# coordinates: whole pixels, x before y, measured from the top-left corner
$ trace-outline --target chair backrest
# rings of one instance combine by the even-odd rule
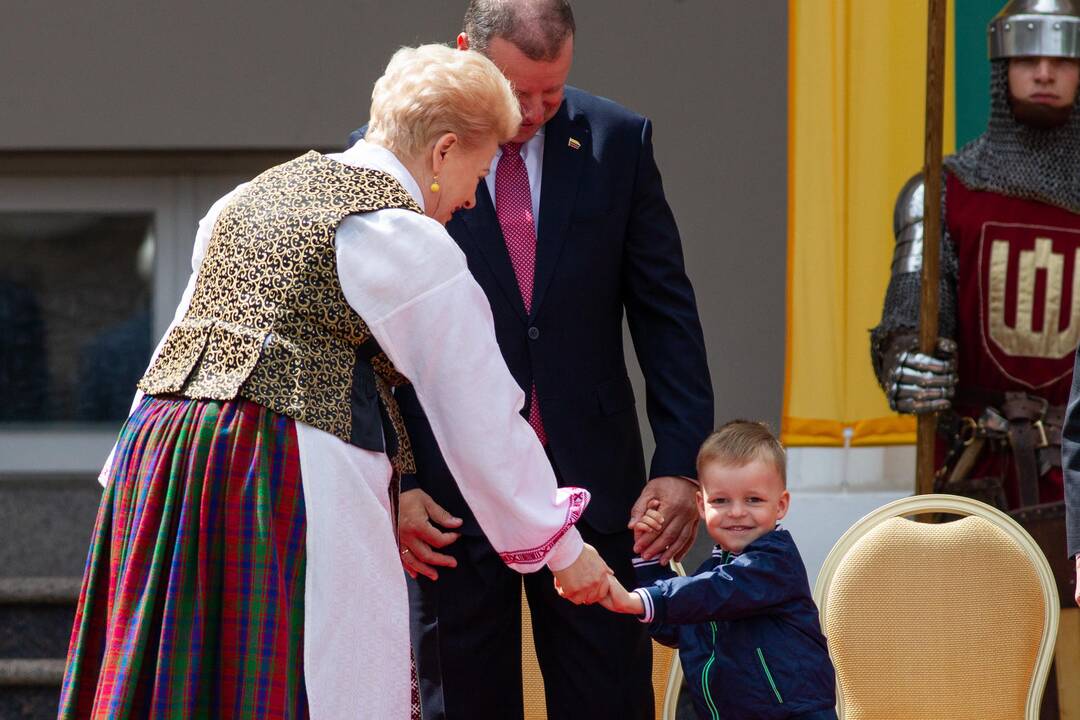
[[[819,574],[814,593],[837,674],[839,716],[843,719],[908,718],[962,720],[1035,719],[1050,667],[1060,613],[1054,580],[1045,557],[1025,530],[1006,514],[975,500],[949,495],[922,495],[891,502],[860,520],[834,545]],[[946,523],[921,523],[904,517],[928,513],[946,513],[965,517]]]
[[[682,685],[684,675],[677,651],[653,641],[653,679],[655,707],[655,717],[664,720],[676,720],[676,715],[679,695]]]
[[[653,641],[652,681],[654,693],[655,717],[664,720],[675,720],[679,692],[682,685],[683,673],[677,650]],[[685,576],[685,571],[680,562],[672,561],[672,569],[680,576]]]
[[[529,606],[522,586],[522,682],[525,720],[546,720],[546,706],[543,679],[536,655]],[[652,683],[654,691],[655,717],[665,720],[674,720],[677,698],[682,681],[682,673],[677,651],[653,641]],[[681,564],[673,561],[672,566],[679,575],[686,575]]]

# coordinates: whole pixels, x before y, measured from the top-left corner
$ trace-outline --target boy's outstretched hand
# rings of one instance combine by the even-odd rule
[[[627,591],[612,574],[608,579],[609,585],[608,595],[600,601],[601,605],[611,611],[641,616],[645,613],[641,598],[635,594]]]

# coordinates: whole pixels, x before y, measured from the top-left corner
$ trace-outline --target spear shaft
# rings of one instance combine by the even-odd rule
[[[928,18],[926,82],[924,176],[924,227],[920,306],[920,351],[929,355],[935,352],[938,334],[939,288],[939,266],[941,230],[942,152],[945,60],[946,0],[928,0]],[[936,414],[920,414],[917,420],[917,461],[916,494],[933,493],[935,457]]]

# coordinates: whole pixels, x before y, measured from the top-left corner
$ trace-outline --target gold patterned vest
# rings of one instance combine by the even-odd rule
[[[415,473],[410,446],[389,386],[407,382],[380,351],[365,321],[348,305],[337,275],[335,231],[347,215],[392,208],[422,211],[395,178],[381,171],[344,165],[313,151],[260,174],[223,209],[214,227],[190,305],[182,321],[173,328],[157,358],[138,385],[148,395],[177,395],[194,399],[229,400],[242,397],[367,449],[387,452],[397,473]]]

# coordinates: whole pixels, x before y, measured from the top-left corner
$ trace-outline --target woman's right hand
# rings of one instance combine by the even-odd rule
[[[437,552],[433,548],[444,548],[460,538],[460,533],[443,531],[433,523],[445,528],[459,528],[463,521],[451,515],[422,490],[412,489],[401,493],[399,500],[398,519],[398,532],[402,566],[414,580],[420,574],[434,581],[439,578],[435,566],[456,567],[456,560],[449,555]]]

